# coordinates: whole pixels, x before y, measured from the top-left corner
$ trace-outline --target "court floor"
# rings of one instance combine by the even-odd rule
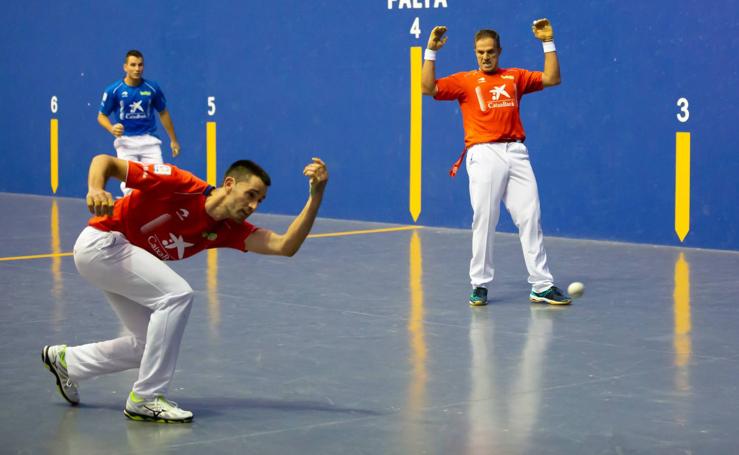
[[[121,413],[136,371],[102,377],[80,384],[82,405],[70,408],[57,394],[53,378],[42,366],[39,349],[45,344],[79,344],[115,337],[123,330],[101,293],[78,275],[69,252],[87,217],[83,200],[0,193],[3,239],[0,249],[0,452],[21,454],[156,453],[201,454],[640,454],[737,453],[739,446],[739,374],[738,253],[556,238],[545,239],[551,267],[559,285],[583,280],[587,294],[567,308],[529,304],[525,269],[517,236],[499,233],[496,242],[496,280],[488,307],[470,308],[467,304],[470,231],[319,219],[310,238],[294,258],[278,258],[221,250],[169,264],[195,288],[196,300],[186,332],[170,397],[196,416],[193,424],[167,425],[128,421]],[[260,214],[252,220],[257,225],[283,230],[292,217]]]

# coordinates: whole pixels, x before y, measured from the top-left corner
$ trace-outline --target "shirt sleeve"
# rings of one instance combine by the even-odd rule
[[[108,87],[103,93],[99,112],[107,116],[111,114],[114,108],[114,94],[112,88]]]
[[[436,86],[437,92],[433,99],[440,100],[456,100],[464,95],[464,88],[462,81],[463,73],[458,73],[453,75],[436,80]]]
[[[518,92],[524,94],[539,91],[543,89],[543,84],[542,80],[543,76],[543,72],[537,71],[530,71],[521,69],[517,82],[518,86]]]
[[[166,109],[166,98],[161,88],[156,84],[156,91],[152,99],[153,105],[157,111],[157,112],[161,112]]]
[[[173,192],[186,193],[202,193],[208,187],[207,183],[196,177],[192,174],[169,164],[161,164],[151,163],[145,164],[137,162],[129,161],[126,182],[127,187],[143,191],[152,194],[169,194]]]
[[[231,221],[227,221],[222,229],[218,239],[220,241],[215,246],[235,249],[243,252],[247,252],[245,244],[245,240],[253,233],[259,229],[245,220],[241,225]]]

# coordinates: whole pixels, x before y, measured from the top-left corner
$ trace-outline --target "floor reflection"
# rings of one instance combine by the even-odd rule
[[[208,308],[208,316],[210,333],[211,337],[217,338],[219,332],[221,319],[220,310],[220,304],[218,290],[218,250],[210,248],[207,252],[207,286]]]
[[[546,364],[546,354],[552,339],[553,331],[553,317],[564,309],[538,305],[531,305],[526,339],[517,365],[507,387],[496,384],[496,377],[502,377],[501,373],[495,371],[494,350],[494,325],[492,308],[473,308],[469,339],[471,352],[469,411],[467,454],[491,454],[503,450],[507,453],[526,453],[540,412],[542,395],[541,386]]]
[[[675,263],[674,276],[673,308],[674,318],[674,329],[673,342],[675,371],[674,386],[677,393],[684,396],[691,394],[690,365],[692,352],[691,329],[692,331],[691,316],[690,283],[690,265],[682,251]],[[687,403],[685,409],[676,411],[676,418],[679,423],[688,423]]]
[[[55,255],[51,257],[51,266],[52,286],[51,293],[53,305],[53,320],[57,323],[63,319],[64,306],[62,297],[63,287],[63,282],[61,270],[61,264],[62,258],[58,255],[61,253],[60,236],[60,217],[57,199],[53,197],[50,210],[50,242],[51,252]]]
[[[426,359],[427,361],[427,348],[425,336],[424,317],[423,262],[422,242],[418,232],[414,231],[410,239],[409,250],[409,296],[410,306],[408,323],[407,327],[409,335],[411,374],[408,385],[404,435],[408,453],[421,453],[425,438],[423,432],[424,427],[421,422],[423,410],[426,405],[426,398],[428,377]]]

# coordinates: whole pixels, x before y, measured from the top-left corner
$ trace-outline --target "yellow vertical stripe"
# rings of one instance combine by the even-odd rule
[[[207,122],[206,129],[207,171],[207,180],[208,184],[215,186],[217,185],[216,153],[216,122]]]
[[[58,186],[58,120],[53,118],[52,117],[50,124],[50,179],[52,192],[56,193]]]
[[[422,153],[421,149],[422,139],[422,104],[421,81],[422,57],[422,47],[410,47],[411,88],[410,88],[410,160],[409,197],[409,210],[415,223],[421,212],[421,187]]]
[[[690,230],[690,132],[676,132],[676,172],[675,195],[675,231],[682,243]]]

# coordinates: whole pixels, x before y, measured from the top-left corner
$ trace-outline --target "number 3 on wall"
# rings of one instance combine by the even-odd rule
[[[690,114],[688,109],[690,104],[686,98],[682,97],[682,98],[678,99],[677,103],[676,103],[679,108],[680,106],[680,112],[676,116],[678,120],[682,123],[684,123],[688,121]]]

